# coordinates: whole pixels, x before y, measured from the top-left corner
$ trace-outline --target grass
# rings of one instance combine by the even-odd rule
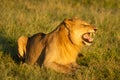
[[[3,80],[120,80],[120,27],[120,1],[118,0],[100,0],[102,1],[96,0],[45,0],[0,0],[0,79]],[[80,57],[77,61],[80,66],[81,64],[81,68],[74,73],[74,75],[72,74],[64,75],[66,74],[60,74],[53,71],[44,69],[43,67],[41,68],[37,65],[32,66],[25,64],[19,63],[19,62],[16,56],[17,50],[16,42],[19,36],[24,35],[30,36],[36,33],[41,32],[48,33],[50,32],[60,24],[65,18],[69,18],[73,17],[76,16],[94,25],[98,28],[98,30],[95,41],[91,47],[87,47],[83,48],[81,53],[83,53],[84,57]]]

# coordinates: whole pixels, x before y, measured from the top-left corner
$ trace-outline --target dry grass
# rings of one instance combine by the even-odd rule
[[[100,0],[102,1],[96,0],[91,0],[93,1],[87,0],[38,0],[0,0],[0,75],[1,73],[0,78],[2,80],[120,80],[120,27],[120,5],[120,1],[118,0]],[[41,68],[37,65],[32,66],[20,63],[19,62],[16,56],[17,51],[16,46],[16,42],[17,38],[21,35],[25,35],[30,36],[38,32],[42,32],[47,33],[51,31],[62,21],[66,18],[70,18],[76,16],[94,25],[98,28],[98,30],[94,44],[91,47],[83,48],[82,52],[85,56],[81,58],[78,58],[77,62],[81,65],[81,69],[77,70],[74,74],[66,75],[57,73],[53,71],[44,69],[45,68]]]

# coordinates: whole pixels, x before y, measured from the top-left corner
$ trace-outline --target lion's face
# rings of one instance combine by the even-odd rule
[[[92,43],[94,39],[95,33],[97,29],[88,23],[85,22],[79,19],[68,19],[67,21],[66,19],[66,23],[68,27],[68,28],[70,31],[70,35],[71,39],[74,43],[79,45],[81,42],[86,45],[91,45],[91,43]]]

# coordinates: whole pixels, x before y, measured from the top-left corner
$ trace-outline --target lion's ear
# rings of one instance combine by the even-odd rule
[[[65,19],[64,21],[65,25],[69,28],[74,24],[74,19]]]
[[[74,21],[75,20],[79,18],[76,16],[73,17]]]

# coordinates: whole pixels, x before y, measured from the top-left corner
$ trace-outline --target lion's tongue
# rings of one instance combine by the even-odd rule
[[[89,34],[84,34],[83,38],[84,36],[84,40],[85,39],[90,42],[94,41],[93,40],[93,38],[91,38]]]

